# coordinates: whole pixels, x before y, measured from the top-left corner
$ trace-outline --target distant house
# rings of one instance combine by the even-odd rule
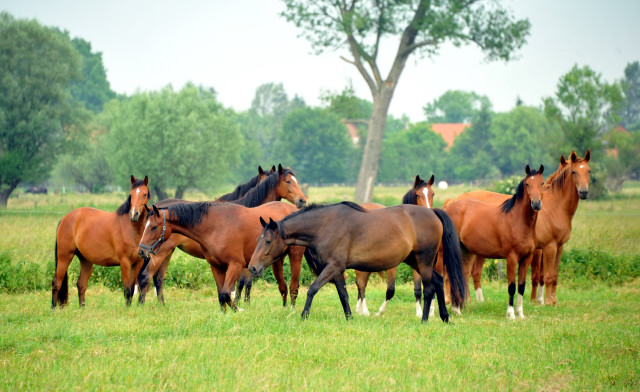
[[[436,124],[432,124],[432,130],[436,133],[442,136],[442,137],[447,144],[446,148],[448,151],[453,144],[456,137],[462,133],[466,129],[472,125],[468,123],[438,123]]]
[[[346,126],[348,130],[349,136],[355,146],[359,144],[360,137],[359,136],[358,129],[355,123],[344,120],[343,121]]]

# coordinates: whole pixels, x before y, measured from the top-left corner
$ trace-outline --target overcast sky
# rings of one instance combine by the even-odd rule
[[[214,88],[222,104],[240,111],[248,109],[258,86],[265,83],[282,83],[289,97],[299,95],[310,105],[320,105],[318,98],[322,91],[340,91],[351,83],[360,97],[371,101],[370,92],[354,66],[339,59],[347,52],[327,52],[319,56],[312,54],[310,44],[303,38],[298,38],[298,30],[278,14],[284,7],[280,0],[201,0],[159,1],[118,0],[100,1],[72,0],[0,0],[0,8],[18,18],[35,18],[44,25],[56,26],[90,42],[94,52],[101,52],[112,89],[119,93],[130,94],[138,90],[157,90],[169,84],[178,90],[187,82]],[[610,82],[622,78],[624,67],[630,62],[640,60],[640,0],[504,0],[504,4],[519,18],[528,18],[532,25],[530,38],[516,61],[487,63],[479,49],[473,46],[458,48],[446,46],[433,59],[412,57],[401,77],[389,111],[396,116],[407,114],[413,122],[424,120],[423,107],[450,89],[471,91],[488,96],[496,111],[507,111],[513,108],[518,96],[528,105],[539,106],[543,97],[553,95],[559,78],[575,64],[588,65]],[[385,75],[397,45],[395,40],[383,48],[379,61]]]

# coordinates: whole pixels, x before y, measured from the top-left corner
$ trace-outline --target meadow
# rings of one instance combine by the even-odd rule
[[[437,316],[424,325],[415,316],[413,288],[409,283],[400,284],[385,316],[357,316],[346,322],[335,289],[328,285],[316,295],[309,320],[299,320],[307,289],[302,287],[297,308],[282,308],[276,286],[266,280],[255,281],[251,304],[242,304],[244,311],[221,313],[209,268],[204,261],[175,255],[168,273],[185,281],[165,289],[166,306],[159,305],[151,295],[144,306],[125,307],[121,289],[102,284],[101,274],[119,275],[118,269],[95,268],[87,293],[87,307],[78,309],[73,270],[70,275],[70,306],[52,311],[50,307],[50,283],[53,271],[53,251],[57,221],[67,212],[82,205],[112,211],[125,199],[125,193],[100,195],[23,195],[10,199],[8,208],[0,213],[0,390],[119,390],[137,387],[173,390],[412,390],[416,389],[541,390],[640,390],[640,195],[640,183],[628,183],[620,195],[580,202],[560,279],[556,308],[525,303],[525,319],[512,321],[505,317],[507,297],[505,281],[485,273],[485,303],[470,301],[461,316],[452,316],[451,324],[443,324]],[[312,201],[329,202],[353,198],[353,187],[310,188],[307,193]],[[383,300],[387,285],[378,276],[372,278],[367,293],[370,310],[376,309]],[[393,205],[410,185],[376,188],[376,201]],[[470,188],[458,186],[436,191],[436,206]],[[357,292],[352,280],[347,285],[353,310]],[[195,200],[211,199],[214,195],[195,193],[186,196]]]

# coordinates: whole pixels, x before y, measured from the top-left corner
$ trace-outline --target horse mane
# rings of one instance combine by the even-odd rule
[[[246,207],[255,207],[261,205],[264,201],[271,190],[275,189],[278,185],[280,181],[280,173],[277,171],[272,173],[262,182],[252,188],[241,198],[235,200],[231,200],[232,203],[242,205]],[[295,175],[292,170],[287,168],[282,170],[285,177],[288,174]]]
[[[524,197],[524,178],[518,185],[515,194],[510,198],[505,201],[501,204],[501,212],[508,213],[512,210],[516,203]],[[531,170],[527,176],[527,177],[536,175],[539,173],[535,170]]]
[[[160,209],[166,210],[168,213],[168,218],[177,220],[178,224],[181,226],[193,226],[201,222],[203,217],[207,215],[211,204],[217,204],[209,202],[183,202],[185,203],[174,204]],[[154,211],[150,209],[149,214],[150,216],[155,215]]]
[[[414,186],[403,196],[402,200],[402,204],[416,204],[417,200],[414,190],[416,187]],[[422,181],[418,184],[418,188],[423,187],[421,186],[426,186],[427,184],[424,180],[420,179]]]
[[[131,197],[130,193],[126,201],[121,205],[120,205],[116,211],[117,216],[118,215],[124,215],[128,214],[131,208]],[[131,186],[131,190],[132,190],[139,187],[140,186],[144,185],[144,180],[140,179],[136,179],[134,183]],[[151,197],[151,193],[149,190],[148,198],[150,199]]]
[[[257,185],[260,175],[257,175],[251,179],[246,183],[238,185],[233,191],[218,198],[215,201],[226,202],[237,200],[244,196],[253,188]]]
[[[358,211],[363,212],[367,212],[369,211],[358,204],[350,201],[341,201],[343,202],[333,204],[315,203],[306,206],[301,209],[290,214],[279,222],[284,223],[289,220],[295,217],[306,213],[313,210],[317,210],[340,205],[344,205]],[[284,224],[278,224],[278,230],[280,234],[283,238],[285,237],[284,228]]]

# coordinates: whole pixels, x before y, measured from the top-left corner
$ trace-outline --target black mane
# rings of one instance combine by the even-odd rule
[[[176,204],[161,208],[159,208],[168,212],[168,219],[177,221],[178,225],[188,227],[196,225],[202,221],[203,217],[207,215],[211,205],[217,203],[207,202],[187,202]],[[155,215],[154,211],[150,209],[149,214],[150,216]]]
[[[119,206],[115,213],[118,215],[124,215],[128,214],[131,208],[131,196],[130,193],[127,199],[123,204]],[[141,186],[144,185],[144,180],[140,179],[136,179],[134,183],[131,186],[131,190],[132,190]],[[148,198],[150,199],[151,197],[151,193],[149,190]]]
[[[343,201],[343,202],[331,204],[315,203],[306,206],[299,210],[294,212],[283,219],[279,222],[283,223],[297,216],[313,210],[317,210],[340,205],[344,205],[358,211],[363,212],[368,212],[367,210],[358,204],[350,201]],[[283,224],[278,224],[278,230],[280,234],[283,238],[285,237]]]
[[[516,193],[510,198],[505,201],[501,204],[501,212],[508,213],[512,210],[516,203],[524,197],[524,183],[525,179],[523,179],[518,185],[516,189]],[[539,173],[535,170],[531,170],[527,176],[534,176]]]
[[[237,200],[244,196],[253,188],[257,185],[260,175],[258,174],[253,178],[246,183],[239,185],[230,193],[224,195],[215,200],[218,202],[228,202],[232,201]]]
[[[246,207],[255,207],[261,205],[263,203],[270,191],[277,187],[280,181],[280,173],[277,171],[272,173],[262,182],[248,191],[242,198],[231,201],[232,203],[242,205]],[[295,175],[292,170],[288,169],[283,169],[283,177],[288,174]]]

